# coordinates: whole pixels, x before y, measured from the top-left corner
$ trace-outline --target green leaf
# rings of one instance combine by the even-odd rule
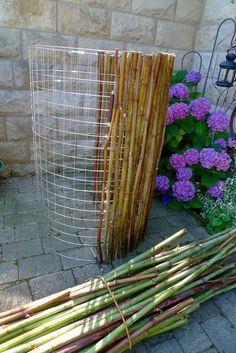
[[[179,143],[177,139],[175,138],[171,138],[173,139],[170,139],[167,143],[170,147],[175,148],[177,147]]]
[[[188,134],[190,134],[193,130],[193,121],[192,117],[188,117],[184,119],[179,121],[179,124],[182,129]]]
[[[201,97],[202,97],[202,93],[200,92],[195,92],[194,94],[194,92],[190,94],[190,98],[195,99]]]
[[[166,130],[166,134],[170,136],[174,136],[178,135],[179,131],[178,127],[175,125],[169,125]]]
[[[208,175],[206,174],[202,176],[201,181],[204,186],[209,187],[213,186],[217,183],[218,179],[215,175]]]
[[[194,197],[193,199],[185,203],[186,206],[187,204],[188,208],[198,208],[198,209],[202,207],[202,203],[200,201],[197,197]]]
[[[195,124],[195,129],[197,136],[202,136],[207,132],[208,128],[205,122],[199,121],[198,120]]]
[[[222,138],[226,140],[228,139],[229,135],[230,134],[225,131],[222,132],[215,132],[214,135],[214,139]]]
[[[214,218],[212,221],[212,226],[214,227],[221,226],[223,222],[222,221],[220,218]]]
[[[218,152],[221,151],[221,146],[218,144],[213,144],[212,147],[214,150]]]
[[[168,203],[168,205],[171,209],[178,210],[182,208],[183,207],[181,203],[182,202],[177,201],[179,200],[173,199]]]
[[[173,74],[171,81],[171,82],[175,84],[176,83],[182,82],[184,79],[187,73],[187,70],[181,70]]]

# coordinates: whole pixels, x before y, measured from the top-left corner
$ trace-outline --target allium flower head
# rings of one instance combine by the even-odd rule
[[[172,123],[177,120],[183,119],[187,116],[189,112],[189,108],[187,104],[181,102],[179,103],[175,103],[168,107],[167,120],[167,122],[166,120],[167,125],[173,124]]]
[[[213,197],[217,198],[221,198],[223,196],[223,192],[222,187],[225,186],[225,182],[221,180],[219,180],[216,185],[213,186],[208,189],[207,192],[209,194]]]
[[[196,149],[192,148],[188,150],[184,153],[184,157],[186,164],[191,165],[197,164],[199,161],[199,153]]]
[[[172,185],[173,195],[178,201],[188,201],[192,199],[195,195],[195,189],[193,183],[189,181],[177,181]]]
[[[215,166],[217,158],[218,158],[218,152],[217,152],[212,148],[204,148],[200,153],[199,158],[200,156],[200,162],[203,168],[210,169]]]
[[[178,169],[184,167],[185,167],[185,163],[184,156],[179,154],[172,154],[172,155],[169,160],[170,164],[172,165],[174,169]]]
[[[218,111],[210,115],[207,121],[208,127],[213,131],[223,131],[227,129],[229,125],[229,120],[227,116],[224,112],[220,111]]]
[[[230,137],[228,140],[228,146],[231,148],[236,149],[236,137]]]
[[[197,98],[192,101],[189,106],[191,111],[191,114],[198,120],[204,120],[205,116],[209,111],[211,107],[211,102],[207,99],[203,97],[199,97],[201,98]]]
[[[219,138],[213,141],[215,142],[212,143],[220,145],[221,148],[224,149],[227,147],[227,143],[223,138]]]
[[[177,170],[176,176],[179,181],[186,181],[190,179],[191,179],[192,175],[192,170],[190,168],[186,167],[182,167]]]
[[[219,152],[215,162],[216,169],[219,171],[226,171],[228,170],[230,166],[231,160],[230,156],[224,151],[220,151],[222,152]]]
[[[170,185],[169,183],[169,179],[165,176],[160,175],[156,177],[156,187],[159,192],[163,194],[165,194],[168,190]]]
[[[179,99],[185,99],[189,97],[189,92],[188,87],[184,84],[182,83],[178,83],[176,84],[170,88],[173,95],[174,96]]]
[[[191,70],[191,71],[188,72],[185,77],[186,82],[193,83],[193,84],[197,84],[201,79],[201,73],[196,71]]]

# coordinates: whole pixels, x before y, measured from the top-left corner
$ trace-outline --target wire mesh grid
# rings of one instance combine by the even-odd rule
[[[33,114],[33,132],[36,170],[39,188],[47,213],[50,233],[55,243],[52,250],[58,249],[57,242],[63,242],[73,247],[73,256],[61,255],[75,259],[90,262],[95,262],[98,223],[100,212],[100,205],[102,189],[103,167],[103,151],[110,123],[110,114],[113,96],[114,84],[114,75],[110,61],[111,68],[106,75],[101,75],[99,68],[99,63],[104,60],[104,52],[96,50],[56,47],[40,45],[31,46],[29,53],[31,78],[31,87]],[[114,52],[106,52],[106,58],[114,58]]]

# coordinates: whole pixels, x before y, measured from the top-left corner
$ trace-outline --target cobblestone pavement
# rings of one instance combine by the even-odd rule
[[[31,301],[72,286],[81,281],[101,273],[97,265],[91,264],[84,266],[75,261],[66,261],[62,258],[48,251],[49,238],[47,234],[47,223],[40,210],[40,203],[37,199],[34,183],[34,178],[30,177],[1,180],[0,187],[0,311]],[[194,313],[190,319],[188,326],[147,340],[132,348],[131,352],[144,353],[236,353],[236,291],[231,291],[204,304],[198,312]],[[207,236],[204,229],[200,227],[192,217],[183,211],[176,212],[163,207],[158,201],[154,200],[149,219],[146,239],[144,243],[140,245],[137,251],[139,252],[152,246],[181,228],[185,227],[189,230],[189,234],[184,241],[189,241]],[[121,263],[121,259],[113,262],[113,267]],[[105,266],[104,270],[109,271],[112,266]]]

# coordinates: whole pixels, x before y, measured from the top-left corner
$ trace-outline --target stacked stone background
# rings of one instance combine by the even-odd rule
[[[232,4],[230,0],[63,0],[1,0],[0,5],[0,158],[6,163],[5,175],[22,175],[34,172],[31,124],[31,112],[29,88],[28,55],[28,46],[36,43],[64,46],[97,48],[101,49],[140,50],[146,52],[167,51],[176,52],[176,68],[180,68],[180,61],[185,51],[193,49],[200,50],[203,54],[204,61],[207,62],[218,22],[226,17],[235,17],[236,9],[236,4]]]

